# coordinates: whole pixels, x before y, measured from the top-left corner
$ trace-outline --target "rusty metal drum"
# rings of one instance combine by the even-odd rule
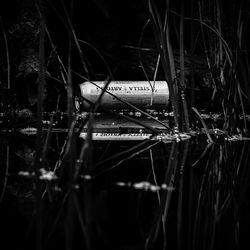
[[[147,109],[148,108],[158,109],[163,108],[167,108],[169,101],[169,91],[168,86],[166,81],[110,81],[101,99],[100,106],[105,108],[120,109],[125,109],[130,107],[125,103],[129,103],[139,108]],[[86,81],[80,85],[80,92],[83,100],[82,103],[84,109],[88,109],[91,103],[95,103],[102,92],[105,86],[106,82],[102,81]]]

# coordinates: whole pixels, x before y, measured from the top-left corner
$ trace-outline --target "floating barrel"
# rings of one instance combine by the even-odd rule
[[[131,104],[139,108],[143,108],[144,109],[148,108],[159,109],[163,108],[166,109],[169,102],[169,91],[168,86],[166,81],[111,81],[108,85],[104,94],[101,100],[100,106],[104,108],[121,109],[129,109],[128,105],[122,102],[123,101]],[[89,103],[95,103],[102,92],[105,86],[106,82],[102,81],[87,81],[81,84],[80,83],[80,88],[82,99],[83,99],[82,104],[84,109],[88,109],[90,105]]]

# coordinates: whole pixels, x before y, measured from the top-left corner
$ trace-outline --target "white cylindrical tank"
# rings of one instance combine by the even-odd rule
[[[153,108],[157,109],[162,108],[167,108],[169,101],[169,91],[168,86],[166,81],[110,81],[106,90],[106,91],[102,97],[100,105],[105,108],[119,109],[130,108],[125,104],[120,101],[121,100],[130,103],[137,107],[144,108]],[[103,81],[86,81],[80,85],[81,96],[83,97],[83,108],[87,109],[89,106],[89,102],[94,103],[96,102],[104,87],[106,83]]]

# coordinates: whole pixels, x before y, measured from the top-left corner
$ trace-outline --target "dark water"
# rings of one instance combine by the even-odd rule
[[[56,170],[57,180],[38,180],[31,176],[20,175],[20,171],[34,171],[35,136],[2,133],[1,146],[1,199],[0,207],[1,249],[145,249],[248,249],[249,242],[250,208],[250,184],[249,157],[250,143],[246,140],[233,140],[233,138],[222,136],[213,136],[214,143],[208,143],[206,135],[198,135],[188,140],[178,142],[166,143],[159,141],[119,142],[106,141],[100,142],[93,141],[83,166],[76,181],[72,181],[75,170],[71,171],[74,166],[68,161]],[[66,135],[53,133],[45,164],[46,170],[54,170]],[[77,138],[74,153],[79,153],[83,140]]]

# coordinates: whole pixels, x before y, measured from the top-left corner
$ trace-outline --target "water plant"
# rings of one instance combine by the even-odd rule
[[[117,249],[137,247],[141,249],[216,249],[227,243],[219,241],[220,236],[231,239],[227,249],[240,249],[246,236],[243,224],[244,216],[248,219],[246,209],[249,172],[247,166],[249,158],[249,146],[245,136],[248,132],[247,113],[249,109],[250,92],[248,84],[249,66],[246,41],[243,34],[247,31],[248,13],[243,11],[248,5],[243,0],[239,5],[231,0],[227,7],[220,1],[191,1],[190,7],[182,0],[176,5],[169,1],[159,1],[147,0],[144,6],[145,21],[142,27],[142,33],[138,34],[140,47],[144,38],[144,32],[151,26],[155,41],[157,58],[153,74],[153,83],[157,80],[160,69],[168,85],[173,116],[173,124],[167,124],[141,109],[123,100],[108,90],[109,83],[114,77],[115,70],[111,68],[100,50],[80,37],[74,23],[74,0],[67,3],[63,1],[58,5],[48,1],[48,5],[58,18],[66,32],[66,53],[62,55],[58,53],[56,44],[45,15],[39,4],[35,5],[39,18],[39,59],[37,109],[35,114],[29,114],[24,124],[14,125],[14,132],[35,143],[23,153],[19,151],[15,156],[24,159],[26,169],[22,169],[17,176],[22,177],[31,184],[33,197],[32,216],[24,248],[51,249],[55,245],[67,250],[76,249],[78,244],[85,249]],[[92,139],[96,114],[100,109],[107,114],[135,123],[153,135],[150,139],[121,146],[117,143],[98,144]],[[78,86],[74,80],[87,81],[95,85],[93,72],[95,71],[85,53],[86,46],[99,59],[105,71],[104,85],[96,102],[90,103],[90,108],[80,121],[74,104]],[[66,94],[66,108],[61,112],[58,103],[45,122],[46,107],[47,70],[54,60],[59,67],[56,79]],[[101,107],[101,100],[107,93],[131,109],[140,113],[163,127],[163,132],[137,119]],[[222,125],[217,127],[217,123],[208,122],[202,117],[196,97],[196,89],[205,86],[210,90],[208,108],[222,113]],[[2,203],[8,190],[7,179],[14,167],[10,154],[14,152],[12,144],[5,149],[6,161],[0,202]],[[194,64],[196,52],[205,58],[207,72],[202,83],[196,82]],[[9,48],[6,32],[2,31],[6,55],[7,75],[0,79],[7,79],[7,89],[12,86],[10,72]],[[66,116],[65,130],[58,128],[61,134],[54,132],[54,125],[58,117]],[[144,77],[150,81],[147,71],[142,62],[141,48],[139,48],[138,63],[142,68]],[[135,232],[135,236],[127,242],[122,226]],[[136,218],[129,226],[128,217],[134,215],[133,204],[136,208]],[[187,77],[187,55],[190,54],[191,69]],[[78,137],[84,127],[88,135],[83,139]],[[104,14],[108,12],[104,6],[96,3]],[[124,246],[120,246],[116,237],[123,240]],[[178,59],[172,45],[177,45]],[[118,210],[120,203],[128,209]],[[116,229],[107,229],[109,222]],[[121,196],[123,187],[127,193]],[[18,126],[28,127],[22,131]],[[117,236],[116,231],[121,232],[121,237]],[[8,106],[1,103],[1,109]],[[20,113],[13,110],[13,116]],[[121,225],[117,220],[118,216],[121,220]],[[243,240],[239,237],[243,231]],[[229,229],[224,232],[221,227]]]

